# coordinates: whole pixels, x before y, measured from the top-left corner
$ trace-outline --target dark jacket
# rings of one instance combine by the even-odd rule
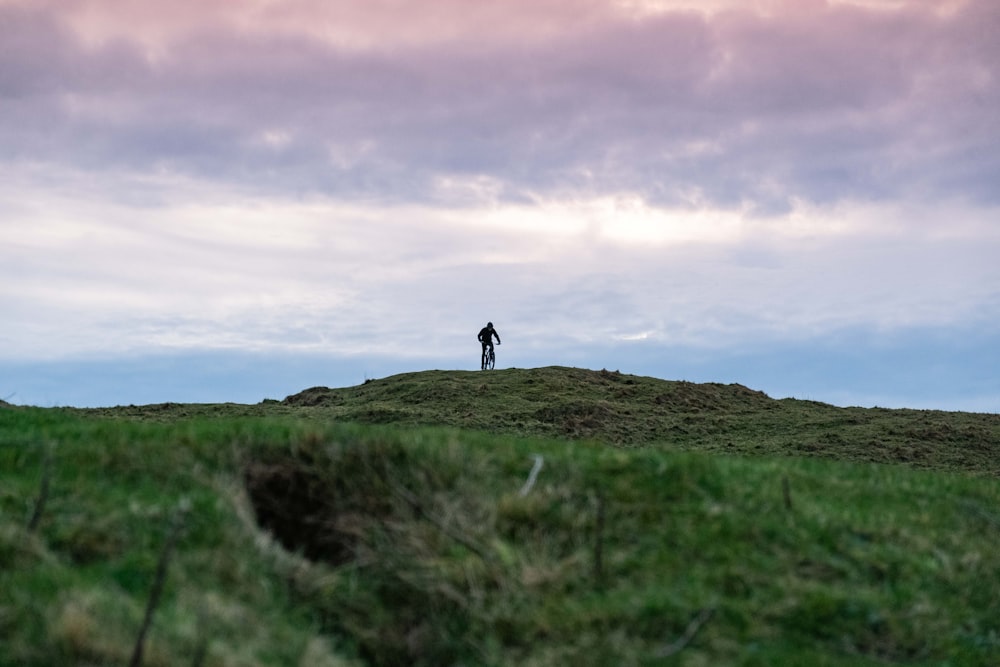
[[[485,326],[478,334],[478,340],[484,344],[492,344],[492,337],[495,336],[497,343],[501,343],[499,335],[496,330]]]

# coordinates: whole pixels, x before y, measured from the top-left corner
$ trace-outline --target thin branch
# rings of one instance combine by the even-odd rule
[[[535,454],[534,457],[534,464],[527,480],[520,491],[520,496],[524,497],[531,491],[536,481],[538,475],[542,468],[544,461],[543,456]]]
[[[203,667],[208,651],[208,635],[206,629],[208,625],[208,620],[204,605],[198,609],[198,626],[197,633],[198,637],[194,654],[192,661],[192,667]]]
[[[706,608],[701,610],[689,623],[683,635],[675,641],[659,650],[655,655],[656,657],[663,658],[672,656],[678,653],[688,646],[693,640],[702,627],[710,620],[714,613],[714,608]]]
[[[603,584],[604,580],[603,549],[605,520],[605,498],[602,491],[598,489],[597,496],[597,501],[595,531],[594,556],[593,563],[595,580],[599,586]]]
[[[27,527],[28,532],[31,533],[35,531],[39,524],[50,493],[50,485],[52,462],[52,451],[53,447],[50,442],[46,448],[44,459],[42,465],[42,472],[38,496],[36,500],[34,510]]]
[[[129,667],[139,667],[142,663],[145,638],[151,625],[154,613],[158,605],[165,583],[170,558],[182,531],[187,506],[183,505],[175,512],[169,534],[162,548],[144,618],[129,665]]]

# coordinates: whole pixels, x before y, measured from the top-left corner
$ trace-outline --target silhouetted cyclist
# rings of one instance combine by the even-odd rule
[[[497,344],[501,344],[501,340],[498,333],[493,327],[493,322],[488,322],[486,326],[479,332],[478,339],[482,345],[481,370],[485,370],[487,365],[488,353],[493,351],[493,338],[495,335]]]

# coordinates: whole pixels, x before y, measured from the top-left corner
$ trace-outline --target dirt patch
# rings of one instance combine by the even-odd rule
[[[355,559],[358,547],[370,527],[381,521],[392,512],[392,501],[389,491],[355,448],[333,448],[323,451],[300,451],[251,462],[244,468],[244,480],[259,526],[268,531],[289,551],[298,552],[310,559],[340,565]]]

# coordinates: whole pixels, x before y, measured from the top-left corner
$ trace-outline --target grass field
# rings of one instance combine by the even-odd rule
[[[1000,416],[956,413],[838,408],[804,401],[775,400],[737,385],[699,385],[577,369],[549,368],[475,373],[433,371],[387,378],[344,389],[317,389],[258,405],[157,405],[88,410],[0,407],[0,665],[128,665],[162,566],[164,587],[143,645],[146,665],[1000,665]]]

